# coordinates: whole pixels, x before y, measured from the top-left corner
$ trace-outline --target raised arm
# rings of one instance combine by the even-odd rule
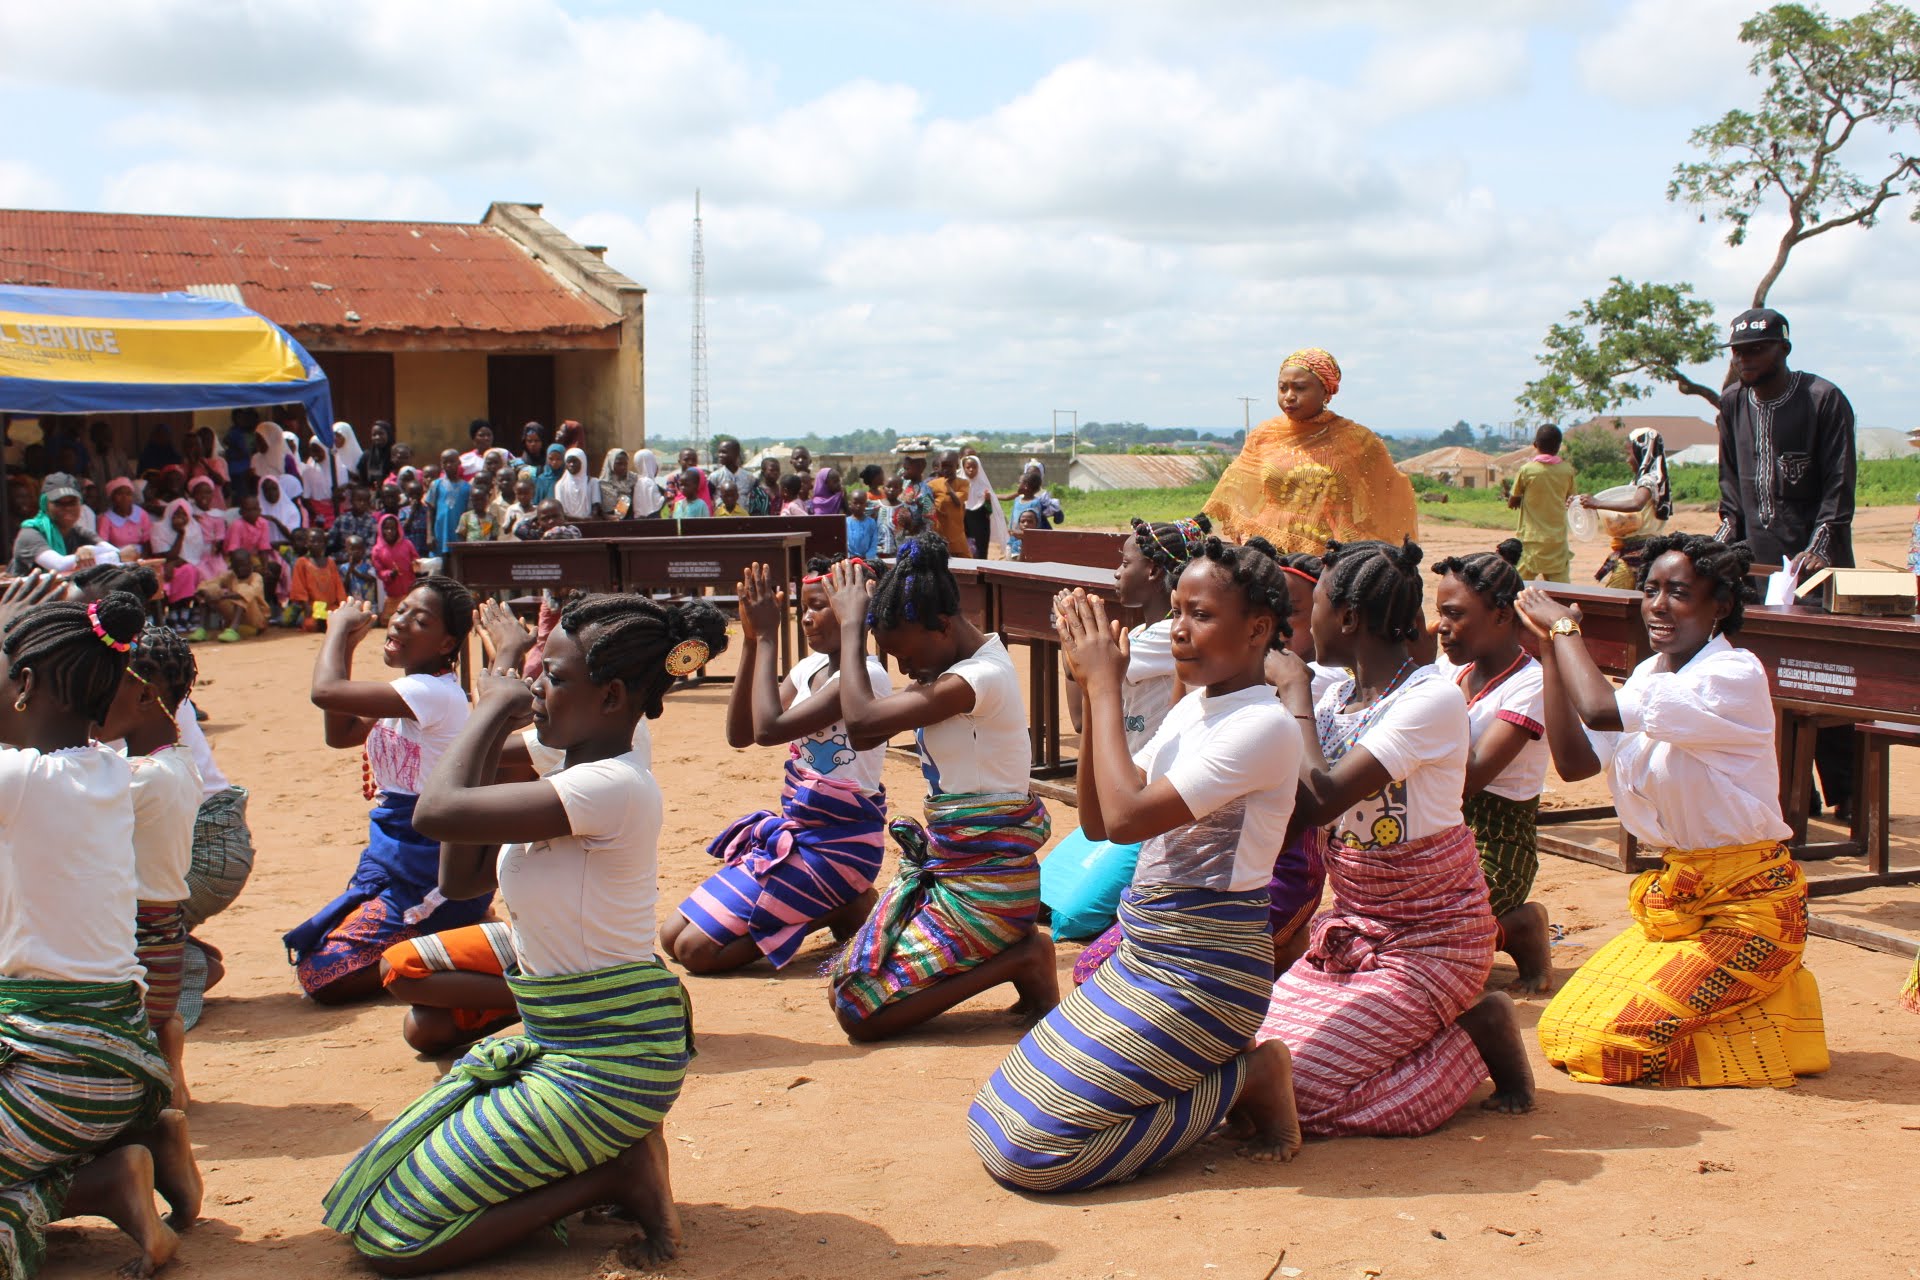
[[[1136,843],[1192,823],[1196,817],[1171,781],[1164,776],[1150,784],[1133,759],[1125,738],[1122,693],[1128,661],[1127,642],[1121,623],[1107,619],[1103,602],[1078,589],[1055,598],[1055,617],[1063,651],[1086,695],[1086,726],[1082,734],[1092,761],[1081,760],[1076,792],[1082,802],[1081,821],[1090,838]],[[1086,777],[1092,776],[1091,796]]]
[[[495,783],[504,743],[517,724],[525,721],[531,708],[531,691],[525,680],[488,672],[478,678],[478,698],[472,715],[424,783],[412,819],[419,834],[442,842],[440,889],[450,898],[471,898],[495,887],[495,869],[488,852],[503,843],[551,840],[570,834],[569,818],[557,790],[547,781]]]
[[[1578,636],[1566,641],[1555,641],[1546,634],[1551,622],[1541,623],[1524,607],[1526,596],[1546,594],[1532,589],[1522,594],[1519,614],[1523,623],[1540,640],[1540,658],[1543,669],[1543,713],[1551,757],[1556,771],[1568,783],[1597,775],[1603,767],[1570,692],[1562,660],[1566,655],[1561,647],[1579,644]],[[1591,659],[1580,644],[1580,656],[1591,666]]]
[[[1285,652],[1277,662],[1269,662],[1268,669],[1274,675],[1278,698],[1301,726],[1302,748],[1296,814],[1303,826],[1321,826],[1328,823],[1349,806],[1379,791],[1393,780],[1388,769],[1366,749],[1357,747],[1347,752],[1338,763],[1329,767],[1320,743],[1311,696],[1311,672],[1298,656]]]
[[[1567,618],[1577,625],[1581,619],[1578,609],[1561,604],[1540,588],[1529,588],[1518,598],[1517,607],[1526,625],[1543,638],[1541,645],[1557,662],[1561,683],[1576,715],[1587,728],[1614,733],[1623,729],[1615,688],[1592,659],[1578,630],[1553,636],[1553,625]]]
[[[310,701],[324,712],[325,740],[330,747],[347,748],[363,745],[376,720],[386,717],[415,718],[401,694],[388,682],[354,681],[351,670],[354,650],[371,628],[373,616],[361,602],[351,599],[332,611],[312,677]]]
[[[874,694],[865,664],[866,617],[872,589],[853,566],[842,562],[831,567],[829,593],[841,626],[841,660],[838,687],[841,715],[854,742],[884,742],[900,732],[925,727],[973,711],[976,695],[971,685],[959,676],[944,674],[929,684],[915,684],[882,698]]]
[[[741,664],[728,705],[728,740],[733,747],[785,745],[832,725],[841,718],[838,682],[832,679],[807,698],[796,701],[798,691],[790,679],[779,679],[775,663],[759,650],[778,633],[785,604],[784,595],[772,587],[768,565],[748,565],[745,579],[737,584],[742,629],[745,640]]]

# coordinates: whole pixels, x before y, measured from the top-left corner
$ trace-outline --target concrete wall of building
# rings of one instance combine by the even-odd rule
[[[487,353],[479,351],[403,351],[394,353],[395,422],[399,438],[412,444],[417,462],[430,462],[446,447],[469,448],[468,425],[474,419],[488,416],[488,384]],[[355,424],[357,432],[363,435],[369,424]]]
[[[634,366],[630,351],[625,349],[558,352],[554,355],[555,403],[559,418],[577,420],[587,427],[589,448],[595,466],[606,451],[615,447],[626,448],[630,453],[644,447],[644,426],[622,410],[632,399],[629,380]]]

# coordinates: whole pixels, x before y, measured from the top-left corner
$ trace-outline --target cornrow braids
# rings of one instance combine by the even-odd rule
[[[128,659],[128,671],[157,688],[162,704],[171,713],[177,711],[181,703],[190,695],[197,680],[197,662],[189,645],[170,628],[148,625],[140,634]]]
[[[440,605],[442,625],[456,644],[447,656],[448,665],[456,663],[471,631],[476,607],[472,594],[463,584],[442,574],[433,574],[420,578],[414,585],[414,590],[425,589],[436,595]]]
[[[1336,605],[1354,608],[1360,613],[1367,630],[1377,638],[1391,642],[1408,642],[1418,635],[1422,620],[1423,586],[1417,571],[1423,550],[1409,537],[1398,547],[1378,539],[1348,543],[1329,542],[1324,559],[1323,579],[1328,585],[1330,601]]]
[[[1275,559],[1282,569],[1302,576],[1316,583],[1323,576],[1325,569],[1322,557],[1304,552],[1288,553],[1274,553]],[[1249,539],[1249,546],[1259,543],[1271,547],[1263,538]]]
[[[1148,522],[1135,516],[1131,522],[1134,539],[1149,562],[1169,575],[1174,575],[1202,551],[1207,536],[1213,530],[1210,518],[1203,513],[1193,517],[1171,522]]]
[[[938,630],[944,628],[944,621],[961,613],[959,587],[949,568],[950,555],[946,542],[936,533],[930,532],[903,540],[895,563],[879,578],[869,603],[868,624],[874,631],[890,631],[907,622]]]
[[[1719,624],[1719,632],[1724,635],[1736,634],[1743,624],[1745,604],[1757,599],[1757,591],[1748,576],[1752,561],[1751,547],[1745,542],[1722,543],[1705,534],[1672,533],[1649,539],[1644,548],[1636,585],[1643,590],[1653,563],[1666,553],[1677,552],[1687,557],[1696,572],[1712,581],[1715,598],[1730,605],[1730,613]]]
[[[807,564],[807,575],[808,579],[824,577],[835,565],[853,559],[843,552],[827,555],[810,557]],[[858,559],[858,569],[869,582],[876,577],[873,565],[862,559]]]
[[[1512,609],[1525,584],[1514,565],[1503,553],[1506,543],[1499,550],[1445,558],[1431,566],[1435,576],[1455,576],[1493,609]]]
[[[1283,649],[1292,632],[1290,624],[1291,599],[1281,567],[1274,556],[1250,547],[1226,543],[1215,535],[1205,539],[1198,556],[1187,566],[1189,570],[1204,562],[1218,568],[1243,592],[1248,609],[1267,611],[1274,617],[1275,627],[1269,642],[1270,649]]]
[[[697,601],[670,608],[644,595],[618,593],[590,595],[566,607],[559,626],[583,644],[589,680],[597,686],[619,681],[638,702],[646,719],[658,718],[663,709],[664,696],[677,678],[667,667],[668,655],[682,642],[692,640],[705,644],[709,659],[724,652],[728,643],[726,618],[712,605]]]
[[[112,592],[94,604],[77,601],[41,602],[16,617],[6,628],[0,649],[8,663],[10,679],[16,680],[29,668],[61,705],[98,723],[106,716],[127,665],[127,650],[146,623],[145,603],[125,592]]]
[[[138,564],[96,564],[74,574],[70,580],[72,585],[78,589],[83,602],[96,602],[112,591],[122,591],[144,601],[150,600],[158,594],[160,587],[159,579],[151,568]]]

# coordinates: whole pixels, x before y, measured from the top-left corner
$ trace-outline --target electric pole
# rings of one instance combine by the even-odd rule
[[[1243,433],[1250,433],[1250,407],[1256,398],[1251,396],[1241,396],[1237,397],[1243,404]]]
[[[692,276],[691,388],[690,429],[692,444],[696,451],[700,451],[706,439],[709,417],[707,366],[707,340],[705,315],[704,258],[700,192],[696,190],[691,256]]]

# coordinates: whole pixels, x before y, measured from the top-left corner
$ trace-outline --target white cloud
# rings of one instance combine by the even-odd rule
[[[61,185],[50,176],[30,166],[15,162],[0,160],[0,207],[48,208],[57,206],[65,197]]]
[[[476,220],[485,209],[458,208],[435,182],[427,178],[395,176],[386,172],[235,167],[187,162],[160,162],[136,166],[105,181],[102,191],[102,208],[150,213],[197,214],[222,213],[232,216],[329,217],[377,219]]]
[[[1756,102],[1760,85],[1747,70],[1755,50],[1737,40],[1741,25],[1763,7],[1750,0],[1632,0],[1616,23],[1583,41],[1575,59],[1586,89],[1627,105],[1641,107],[1687,106],[1705,109],[1702,124],[1724,111]],[[1871,0],[1828,0],[1820,6],[1833,18],[1851,17],[1867,9]]]
[[[1392,118],[1504,96],[1521,90],[1527,83],[1529,64],[1526,34],[1519,30],[1480,29],[1463,31],[1451,30],[1442,35],[1398,39],[1378,45],[1368,56],[1359,74],[1358,97],[1378,118]]]

